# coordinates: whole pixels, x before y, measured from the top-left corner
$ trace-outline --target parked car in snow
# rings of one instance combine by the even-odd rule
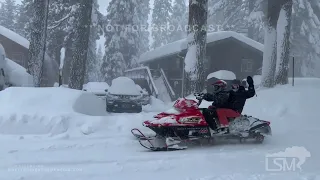
[[[110,89],[109,88],[109,85],[105,82],[88,82],[88,83],[83,85],[83,91],[86,91],[94,94],[105,99],[106,95],[106,90]]]
[[[113,80],[112,79],[112,83],[110,87],[106,92],[107,92],[106,97],[106,106],[108,112],[136,112],[138,113],[142,111],[142,94],[139,88],[138,88],[133,80],[127,77],[119,77]]]
[[[136,84],[137,87],[142,95],[142,97],[141,101],[142,105],[145,105],[150,104],[151,98],[149,94],[146,89],[142,89],[141,86],[140,86]]]

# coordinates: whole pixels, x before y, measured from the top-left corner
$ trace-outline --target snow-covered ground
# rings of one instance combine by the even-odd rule
[[[139,114],[104,114],[104,103],[89,93],[61,88],[9,88],[0,93],[0,144],[0,179],[9,180],[71,180],[161,180],[165,179],[186,180],[320,180],[320,174],[320,147],[318,138],[320,130],[320,123],[318,115],[320,98],[320,79],[297,79],[295,87],[283,86],[257,92],[258,96],[253,98],[247,102],[244,112],[262,119],[270,120],[273,131],[273,136],[267,139],[264,144],[222,144],[193,147],[183,151],[167,152],[150,152],[144,149],[130,134],[130,129],[136,127],[140,128],[144,131],[149,131],[141,126],[142,121],[152,117],[157,112],[144,112]],[[266,170],[265,157],[267,153],[277,153],[293,146],[301,146],[308,150],[311,155],[302,166],[302,172],[298,169],[294,172],[270,172]],[[166,106],[162,103],[162,109]],[[159,112],[161,108],[157,105]],[[150,111],[154,108],[148,107]]]

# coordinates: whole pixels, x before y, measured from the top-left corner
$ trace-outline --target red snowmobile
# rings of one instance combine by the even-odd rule
[[[187,146],[181,144],[186,144],[190,141],[206,139],[210,141],[216,137],[233,138],[237,138],[242,142],[247,139],[251,139],[258,143],[262,143],[266,135],[271,135],[270,121],[260,120],[251,116],[242,115],[230,109],[217,109],[218,119],[215,119],[216,123],[219,119],[226,118],[230,122],[228,127],[219,126],[215,131],[211,129],[202,113],[205,108],[198,108],[202,101],[203,94],[194,94],[198,102],[194,100],[182,98],[177,100],[173,106],[174,110],[171,112],[163,112],[154,116],[154,119],[143,122],[143,126],[147,127],[154,131],[157,135],[147,137],[137,128],[131,130],[132,134],[137,137],[141,145],[146,148],[155,151],[179,150],[186,149]]]

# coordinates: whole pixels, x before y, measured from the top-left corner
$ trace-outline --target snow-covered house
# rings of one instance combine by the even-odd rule
[[[23,67],[27,69],[28,54],[29,44],[30,44],[28,40],[16,33],[2,26],[0,26],[0,42],[2,45],[6,53],[6,57],[11,60]],[[44,81],[43,85],[46,86],[53,86],[54,82],[56,82],[58,77],[58,70],[59,68],[58,63],[53,60],[47,55],[46,56],[44,66],[44,72],[43,70],[44,76]]]
[[[207,47],[206,72],[206,76],[213,72],[224,70],[231,71],[235,74],[237,78],[242,79],[250,75],[254,75],[259,74],[258,70],[262,67],[263,55],[263,45],[241,34],[230,31],[220,31],[220,32],[207,33]],[[152,50],[141,55],[138,62],[149,67],[153,71],[163,69],[172,88],[177,95],[181,94],[182,82],[182,72],[184,68],[184,61],[187,51],[187,39],[183,39]]]

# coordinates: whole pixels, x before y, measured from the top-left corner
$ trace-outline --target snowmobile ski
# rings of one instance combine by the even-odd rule
[[[138,138],[140,145],[147,149],[151,150],[152,151],[173,151],[186,149],[186,147],[181,147],[176,144],[173,144],[169,146],[167,145],[165,140],[162,138],[152,137],[148,137],[143,134],[139,129],[136,128],[131,130],[132,134],[137,138]],[[155,146],[155,144],[162,144],[159,146]]]

